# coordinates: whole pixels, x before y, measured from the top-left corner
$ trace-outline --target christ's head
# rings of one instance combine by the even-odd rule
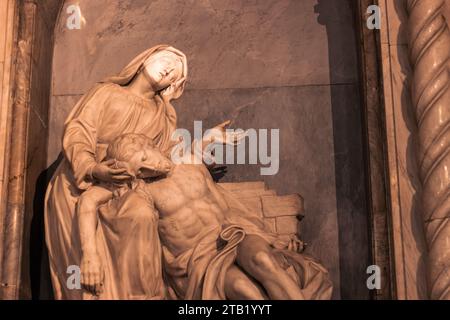
[[[171,169],[173,165],[171,161],[161,153],[150,138],[142,134],[125,134],[116,138],[109,146],[107,150],[107,156],[108,160],[112,159],[116,161],[117,167],[122,168],[126,168],[128,173],[138,178],[148,178],[161,176],[167,174]]]

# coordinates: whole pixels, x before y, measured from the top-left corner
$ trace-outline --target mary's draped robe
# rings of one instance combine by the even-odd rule
[[[89,179],[92,168],[105,157],[108,144],[118,136],[127,133],[141,133],[151,138],[161,150],[169,150],[171,136],[176,127],[176,113],[171,104],[163,101],[157,94],[154,99],[148,100],[133,94],[123,86],[131,81],[147,58],[153,53],[159,50],[171,49],[167,46],[159,46],[150,49],[140,55],[125,68],[120,75],[97,85],[88,92],[74,108],[67,120],[63,140],[64,159],[58,168],[49,185],[46,195],[45,217],[46,239],[49,255],[52,282],[56,299],[83,299],[94,298],[82,290],[72,290],[67,287],[67,270],[69,266],[81,266],[81,248],[76,211],[76,207],[79,196],[93,184]],[[137,192],[131,191],[128,195],[111,201],[107,211],[100,211],[97,232],[97,246],[105,271],[105,287],[100,299],[148,299],[160,297],[163,293],[160,243],[157,232],[157,221],[155,213],[148,200]],[[181,94],[183,86],[176,93],[175,98]]]

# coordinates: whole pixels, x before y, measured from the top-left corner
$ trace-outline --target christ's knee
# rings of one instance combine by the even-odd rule
[[[251,261],[252,269],[255,269],[258,273],[271,274],[278,272],[280,268],[275,259],[271,253],[263,250],[260,250],[251,255]]]
[[[228,270],[225,281],[225,292],[228,299],[235,300],[263,300],[266,298],[264,294],[257,284],[240,270],[240,269],[234,266]]]
[[[236,279],[232,284],[232,288],[235,293],[238,293],[244,297],[249,298],[247,297],[252,296],[252,288],[253,287],[249,286],[249,281],[244,279]]]

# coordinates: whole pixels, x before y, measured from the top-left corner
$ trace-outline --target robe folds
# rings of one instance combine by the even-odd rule
[[[158,95],[150,101],[137,96],[118,84],[112,83],[103,83],[97,85],[78,103],[66,123],[63,141],[64,158],[55,173],[47,189],[45,213],[46,241],[49,253],[51,277],[56,299],[88,299],[93,297],[80,290],[69,289],[66,284],[68,277],[67,270],[68,266],[81,266],[81,247],[75,207],[80,194],[91,186],[92,182],[89,178],[92,167],[105,158],[107,145],[120,135],[127,133],[139,133],[147,135],[163,150],[169,148],[171,135],[175,127],[176,116],[172,106],[166,105]],[[154,211],[146,206],[147,202],[139,197],[133,197],[132,201],[123,200],[117,210],[109,214],[110,219],[121,219],[124,228],[114,229],[115,222],[111,220],[106,224],[115,231],[107,233],[122,240],[115,249],[105,237],[104,223],[100,220],[97,237],[97,248],[103,255],[106,276],[105,283],[105,293],[99,298],[106,299],[132,299],[157,297],[162,294],[159,289],[160,275],[160,246],[154,219],[142,218],[144,209],[151,218]],[[128,282],[114,288],[108,287],[114,279],[118,279],[129,272],[140,268],[144,265],[156,271],[151,275],[147,273],[143,276],[136,272]],[[138,252],[149,252],[145,255],[136,254],[132,259],[124,259],[120,265],[111,264],[111,256],[130,256],[126,251],[133,247],[137,249],[144,242],[147,246]],[[135,225],[140,218],[142,225]],[[127,235],[134,231],[133,238]]]

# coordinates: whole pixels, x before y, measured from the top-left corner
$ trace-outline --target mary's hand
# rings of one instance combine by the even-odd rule
[[[170,101],[178,98],[182,89],[180,90],[184,85],[185,81],[185,79],[183,78],[173,83],[168,87],[161,92],[161,96],[164,101],[166,102],[170,102]]]
[[[121,183],[125,182],[131,179],[131,176],[127,172],[126,168],[114,168],[115,160],[109,160],[98,164],[93,168],[92,172],[92,176],[97,179],[104,182],[108,182]]]
[[[222,123],[207,131],[203,137],[201,144],[194,141],[193,148],[196,154],[201,154],[203,161],[209,169],[213,168],[216,164],[215,154],[214,153],[213,146],[222,144],[223,145],[236,146],[242,142],[248,134],[248,131],[238,130],[227,130],[227,128],[230,124],[232,122],[228,120]]]
[[[102,264],[100,258],[97,254],[84,254],[82,258],[81,267],[81,283],[84,289],[94,295],[99,296],[103,291],[104,272]]]
[[[232,122],[228,120],[224,122],[209,130],[208,131],[203,138],[203,148],[211,144],[221,144],[235,146],[242,142],[244,138],[248,135],[248,131],[238,130],[231,130],[227,132],[227,128],[230,124]]]

